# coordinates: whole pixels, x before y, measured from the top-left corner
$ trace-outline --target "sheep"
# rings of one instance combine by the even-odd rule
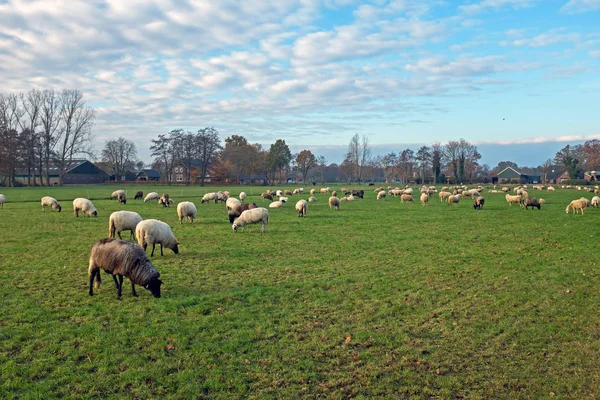
[[[403,194],[412,195],[413,191],[413,189],[411,188],[407,188],[403,190]]]
[[[230,196],[229,197],[229,192],[225,193],[227,192],[218,191],[216,195],[217,195],[217,200],[216,198],[215,203],[217,203],[217,201],[221,201],[222,203],[226,202],[226,201]]]
[[[383,190],[382,190],[378,192],[377,196],[377,200],[384,199],[386,196],[386,192]]]
[[[105,238],[97,241],[91,248],[88,271],[89,275],[89,295],[93,297],[93,287],[97,288],[101,285],[100,269],[112,275],[117,289],[117,296],[121,298],[123,279],[124,276],[130,279],[132,287],[132,295],[136,297],[135,284],[142,286],[151,292],[154,297],[161,298],[160,287],[163,282],[159,279],[160,274],[148,258],[142,248],[134,243],[124,241],[111,238]]]
[[[328,201],[330,209],[340,210],[340,202],[339,198],[335,197],[336,196],[331,196]]]
[[[115,238],[115,232],[122,240],[121,231],[130,231],[130,240],[134,237],[135,230],[139,222],[143,220],[139,213],[128,211],[118,211],[112,213],[109,218],[109,226],[108,237]]]
[[[341,197],[340,200],[340,202],[346,202],[348,201],[347,197]]]
[[[316,188],[315,190],[314,188],[310,190],[311,197],[312,196],[314,196],[316,192]]]
[[[245,202],[244,201],[246,197],[246,193],[245,192],[242,192],[239,194],[239,198],[241,202]]]
[[[505,186],[501,188],[501,191],[506,193],[510,191],[510,188],[506,186]]]
[[[438,195],[439,195],[440,202],[444,201],[445,200],[450,196],[453,195],[449,192],[445,191],[440,191]]]
[[[227,199],[226,204],[226,210],[229,211],[230,211],[238,207],[242,204],[241,201],[233,197],[231,197]]]
[[[279,201],[281,201],[285,203],[289,201],[288,197],[281,196],[280,198],[279,196]]]
[[[351,193],[352,195],[362,199],[364,198],[364,190],[360,189],[362,190],[352,190]]]
[[[569,214],[570,210],[571,210],[575,211],[573,212],[577,214],[580,209],[583,216],[584,210],[587,206],[587,202],[583,200],[586,200],[584,199],[578,199],[570,202],[570,203],[566,208],[566,213]]]
[[[283,194],[284,193],[280,190],[276,190],[275,194],[277,198],[278,197],[281,197]]]
[[[480,196],[478,196],[473,199],[473,205],[474,209],[481,209],[483,206],[485,202],[485,201],[484,197]]]
[[[414,202],[413,196],[409,194],[403,193],[400,198],[402,203],[407,202],[415,203]]]
[[[294,193],[290,190],[284,190],[283,194],[286,196],[292,196],[293,194]]]
[[[163,256],[163,246],[172,250],[175,254],[179,253],[178,245],[179,243],[173,234],[169,225],[161,221],[154,219],[150,219],[139,222],[136,228],[136,237],[139,245],[143,247],[145,252],[150,243],[152,246],[151,258],[153,256],[156,244],[160,244],[160,248],[161,256]]]
[[[512,204],[519,204],[521,201],[522,197],[519,195],[514,195],[506,194],[505,197],[506,200],[509,204],[509,206],[512,206]]]
[[[6,199],[5,195],[1,194],[0,195],[0,208],[2,208],[3,209],[5,201],[6,203]]]
[[[317,198],[313,196],[309,197],[308,201],[311,202],[316,202],[317,200]]]
[[[546,200],[542,198],[540,198],[539,201],[540,204],[546,204]]]
[[[227,198],[231,197],[230,194],[230,192],[228,191],[224,191],[222,192],[225,197]]]
[[[269,215],[268,214],[268,209],[262,207],[243,211],[239,217],[235,219],[232,225],[233,232],[236,233],[240,226],[244,231],[245,226],[254,224],[261,223],[261,232],[265,232],[265,228],[268,224]]]
[[[326,194],[330,193],[330,189],[328,188],[321,188],[320,191],[321,194]]]
[[[197,211],[196,207],[193,202],[185,201],[179,203],[177,207],[177,214],[181,225],[183,222],[183,220],[185,217],[188,223],[192,223],[196,217]]]
[[[294,195],[301,194],[300,190],[299,188],[295,188],[292,193]]]
[[[73,200],[73,204],[74,214],[77,218],[80,210],[89,216],[97,217],[97,211],[93,204],[90,200],[83,198],[77,198]]]
[[[163,193],[159,199],[158,202],[158,204],[163,206],[164,207],[169,207],[172,203],[168,194],[164,193]]]
[[[245,203],[241,204],[241,203],[237,206],[228,211],[229,223],[233,223],[234,219],[240,216],[242,212],[251,209],[258,208],[257,204],[253,202],[254,203]]]
[[[125,192],[122,190],[115,190],[111,195],[109,198],[111,200],[118,199],[120,194],[123,195],[125,195]]]
[[[156,192],[151,192],[147,194],[144,200],[144,203],[153,200],[158,200],[159,198],[159,194]]]
[[[541,210],[541,205],[539,201],[536,198],[532,197],[524,197],[521,201],[521,207],[526,207],[524,208],[528,209],[528,207],[532,207],[532,209],[537,206],[538,210]]]
[[[331,196],[337,197],[337,190],[336,192],[335,190],[331,192]]]
[[[264,202],[265,199],[273,200],[273,198],[271,194],[265,192],[261,194],[261,198]]]
[[[305,217],[307,212],[307,201],[303,199],[302,199],[297,202],[295,207],[298,212],[298,216],[301,217]]]
[[[347,198],[347,201],[354,201],[354,197],[351,193]]]
[[[449,206],[456,202],[457,206],[462,197],[462,194],[455,194],[457,195],[452,195],[447,197],[447,205]]]
[[[143,198],[143,191],[137,191],[134,197],[134,201],[135,200]]]
[[[280,200],[279,201],[275,201],[269,204],[269,208],[281,208],[285,202]]]
[[[51,207],[52,209],[56,209],[59,212],[61,212],[61,207],[58,201],[54,198],[49,196],[46,196],[41,199],[41,205],[44,212],[46,207]]]
[[[594,207],[598,207],[598,206],[600,202],[600,197],[598,196],[594,196],[591,201],[591,205]]]
[[[214,192],[209,192],[211,193],[206,193],[202,198],[201,200],[201,204],[207,203],[211,201],[215,201],[213,202],[217,203],[217,194]]]
[[[429,197],[428,193],[422,193],[420,197],[421,204],[424,206],[427,205],[429,198]]]

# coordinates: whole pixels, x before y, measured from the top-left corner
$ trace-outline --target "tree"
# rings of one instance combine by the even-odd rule
[[[267,166],[270,170],[279,170],[279,174],[280,182],[282,182],[282,172],[284,168],[289,166],[292,156],[288,146],[283,139],[278,139],[275,143],[271,145],[270,149],[266,160]]]
[[[119,181],[125,174],[127,170],[134,168],[137,156],[136,146],[133,142],[121,137],[117,139],[108,141],[102,151],[102,161],[106,162],[111,172],[115,177],[115,181]]]
[[[500,172],[508,167],[510,167],[516,170],[518,170],[519,169],[517,164],[511,161],[500,161],[496,167],[496,169],[495,167],[496,172]]]
[[[35,171],[37,166],[40,174],[40,185],[41,183],[41,175],[42,171],[41,164],[41,136],[37,131],[40,122],[39,117],[41,111],[42,99],[42,93],[36,89],[32,89],[26,94],[21,93],[19,97],[24,116],[18,121],[22,132],[23,158],[23,165],[28,169],[28,186],[31,186],[31,178],[33,175],[33,186],[37,185]]]
[[[158,136],[158,139],[151,139],[152,144],[150,148],[152,157],[155,157],[155,165],[158,160],[162,168],[163,175],[167,181],[167,185],[171,183],[171,176],[175,161],[175,150],[172,139],[166,135],[164,134]]]
[[[206,176],[213,162],[217,152],[221,148],[220,141],[217,130],[212,127],[206,127],[197,131],[197,155],[200,165],[200,182],[201,186],[204,186]]]
[[[432,144],[432,152],[431,163],[434,180],[434,184],[440,183],[440,177],[442,168],[443,160],[444,155],[442,146],[440,142],[436,142]]]
[[[477,163],[481,156],[478,152],[476,147],[466,140],[461,138],[459,141],[450,141],[444,148],[444,155],[447,159],[452,170],[457,183],[463,183],[466,177],[471,177],[477,165]]]
[[[360,184],[363,174],[363,168],[367,165],[371,155],[371,151],[368,138],[365,134],[362,137],[362,141],[358,133],[351,138],[346,155],[345,162],[354,168],[354,174]]]
[[[408,183],[411,179],[413,175],[414,163],[414,151],[408,148],[400,153],[398,160],[398,166],[400,173],[401,180],[405,183]]]
[[[392,152],[387,154],[380,158],[380,166],[384,172],[384,177],[385,181],[389,183],[391,180],[395,179],[397,164],[398,166],[398,157],[395,152]]]
[[[302,150],[296,158],[296,162],[298,168],[302,174],[303,178],[303,182],[306,183],[307,181],[309,171],[317,165],[317,159],[314,155],[310,150]]]
[[[576,146],[572,147],[568,145],[555,154],[554,163],[560,164],[566,167],[569,175],[570,179],[576,179],[581,171],[581,169],[579,166],[580,161],[579,158],[579,154],[581,151],[581,146]]]
[[[584,161],[584,167],[589,170],[600,170],[600,140],[594,139],[585,142],[582,149],[582,153]]]
[[[543,177],[543,183],[547,183],[547,177],[551,170],[553,165],[553,161],[551,159],[547,159],[543,164],[538,167],[538,169],[542,171]]]
[[[45,177],[47,186],[50,186],[50,176],[49,172],[50,168],[50,163],[53,157],[56,144],[59,136],[60,119],[60,98],[54,90],[45,90],[42,94],[42,100],[40,116],[41,130],[41,138],[42,160],[44,167]]]
[[[418,163],[421,177],[421,182],[424,183],[427,176],[426,172],[431,164],[432,156],[430,150],[430,148],[426,146],[422,146],[416,153],[415,159]]]

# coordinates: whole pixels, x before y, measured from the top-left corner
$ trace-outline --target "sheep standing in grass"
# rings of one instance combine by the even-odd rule
[[[130,211],[118,211],[112,213],[109,218],[109,229],[108,236],[115,239],[115,232],[122,240],[121,231],[130,231],[130,239],[134,239],[134,234],[137,226],[143,219],[138,213]]]
[[[442,191],[440,191],[438,195],[441,203],[442,202],[445,201],[448,197],[452,195],[450,192]]]
[[[217,194],[214,192],[209,192],[211,193],[207,193],[202,197],[201,202],[203,205],[205,202],[207,203],[211,201],[214,201],[216,204],[218,200],[217,198]]]
[[[119,195],[121,195],[125,196],[125,192],[122,190],[115,190],[111,195],[109,198],[111,200],[118,199],[119,197]]]
[[[159,198],[159,194],[156,192],[151,192],[147,194],[144,200],[144,203],[150,201],[154,200],[158,200]]]
[[[600,202],[600,197],[598,196],[594,196],[591,201],[591,206],[595,207],[599,207],[598,206]]]
[[[242,212],[246,211],[251,209],[258,208],[258,205],[256,203],[252,202],[253,203],[241,203],[230,210],[228,210],[228,215],[230,224],[231,223],[233,223],[234,219],[240,216]]]
[[[165,193],[163,193],[159,199],[158,202],[158,204],[163,206],[164,207],[170,207],[170,204],[172,204],[172,202],[169,195]]]
[[[179,203],[177,207],[177,214],[181,225],[183,222],[183,220],[185,217],[188,223],[192,223],[196,217],[197,211],[196,206],[191,202],[185,201]]]
[[[242,203],[244,202],[246,197],[246,193],[245,192],[241,192],[239,195],[239,198]]]
[[[335,197],[336,196],[331,196],[329,199],[329,205],[330,209],[340,210],[340,202],[339,198]]]
[[[143,198],[143,191],[137,191],[134,197],[134,200],[141,199]]]
[[[161,221],[154,219],[150,219],[139,222],[136,228],[136,237],[139,245],[143,247],[144,251],[146,251],[148,245],[151,244],[152,248],[151,256],[153,256],[156,244],[160,244],[161,257],[163,254],[163,246],[172,250],[175,254],[179,254],[178,245],[179,243],[173,234],[169,225]]]
[[[506,200],[509,204],[509,206],[512,206],[512,204],[520,204],[522,197],[519,195],[514,195],[506,194],[505,197]]]
[[[41,205],[44,212],[46,207],[51,207],[52,209],[56,209],[59,212],[61,212],[61,207],[58,201],[54,198],[49,196],[46,196],[41,199]]]
[[[583,200],[581,201],[585,202],[587,208],[588,207],[591,205],[591,201],[588,199],[584,197],[581,197],[580,200]]]
[[[89,288],[89,295],[93,297],[93,287],[97,288],[101,285],[100,269],[112,275],[117,289],[118,296],[120,299],[122,291],[123,277],[129,277],[132,287],[132,295],[136,297],[135,284],[142,286],[151,292],[154,297],[158,298],[161,296],[160,291],[160,287],[163,282],[159,279],[160,274],[153,265],[146,255],[143,249],[135,243],[127,242],[110,238],[106,238],[97,241],[92,247],[90,257],[88,270],[90,287]]]
[[[293,194],[294,193],[290,190],[284,190],[283,195],[286,196],[292,196]]]
[[[378,192],[377,196],[376,200],[385,199],[386,195],[386,192],[383,190],[382,190]]]
[[[536,198],[532,197],[524,197],[521,202],[521,207],[526,207],[524,208],[528,209],[528,207],[532,207],[532,209],[537,206],[538,210],[541,210],[541,205],[539,201]]]
[[[83,198],[76,198],[73,202],[74,215],[77,217],[80,210],[90,217],[92,216],[97,217],[97,211],[93,204],[90,200]]]
[[[455,194],[457,195],[452,195],[447,198],[447,205],[449,206],[455,203],[458,205],[462,197],[462,195],[460,194]]]
[[[217,191],[217,199],[215,200],[215,204],[218,201],[225,202],[230,197],[228,191],[227,193],[219,191],[218,193]]]
[[[265,192],[261,194],[261,198],[264,202],[265,199],[273,200],[273,198],[271,194]]]
[[[308,202],[306,200],[302,199],[296,203],[295,207],[298,212],[298,216],[301,217],[305,217],[307,212],[307,206]]]
[[[485,201],[484,197],[480,196],[478,196],[473,199],[473,203],[474,209],[481,209],[483,206],[485,202]]]
[[[309,197],[308,201],[311,202],[316,202],[317,200],[318,199],[314,196],[310,196],[312,197]]]
[[[401,195],[401,203],[407,202],[414,203],[414,200],[412,195],[404,193],[404,194]]]
[[[568,205],[566,209],[566,213],[569,214],[570,211],[573,210],[573,212],[577,214],[580,209],[583,216],[585,208],[587,208],[587,202],[582,199],[576,199],[578,200],[574,200]]]
[[[231,197],[227,199],[226,204],[226,210],[229,211],[234,209],[238,207],[242,204],[241,201],[233,197]]]
[[[429,197],[428,192],[425,192],[421,194],[420,199],[422,205],[425,206],[428,204]]]
[[[261,223],[261,232],[265,232],[265,228],[268,224],[269,215],[268,214],[268,210],[262,207],[243,211],[239,217],[235,219],[232,225],[233,232],[236,233],[240,227],[244,230],[246,225],[250,225],[254,224]]]
[[[312,196],[314,196],[316,192],[316,188],[315,190],[314,188],[310,190],[311,197]]]
[[[6,203],[6,199],[5,195],[1,194],[0,195],[0,208],[2,208],[3,209],[5,201]]]

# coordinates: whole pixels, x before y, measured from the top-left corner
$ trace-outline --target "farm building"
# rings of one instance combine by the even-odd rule
[[[81,159],[83,160],[72,160],[71,167],[67,168],[63,181],[64,184],[96,184],[105,182],[109,179],[109,175],[90,161]],[[59,169],[54,164],[49,170],[50,185],[59,185]],[[28,184],[28,173],[27,169],[17,169],[14,180],[23,184]],[[42,180],[45,184],[45,176],[40,177],[39,169],[35,169],[31,174],[31,183],[36,182],[39,184]]]
[[[556,184],[561,184],[564,180],[568,180],[569,176],[567,172],[566,167],[559,165],[552,165],[548,173],[547,174],[546,179],[547,183]]]
[[[508,167],[503,170],[499,172],[496,176],[492,178],[492,182],[496,183],[509,183],[514,180],[518,180],[519,183],[524,184],[526,183],[531,184],[541,183],[541,175],[527,175],[511,167]]]
[[[159,181],[160,179],[160,175],[158,171],[151,169],[145,169],[137,173],[136,180],[139,181]]]

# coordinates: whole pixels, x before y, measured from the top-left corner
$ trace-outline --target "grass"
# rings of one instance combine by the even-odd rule
[[[179,256],[168,250],[152,259],[164,283],[160,300],[139,287],[139,298],[132,297],[127,283],[120,301],[108,276],[92,298],[87,295],[89,246],[107,234],[108,215],[122,207],[107,198],[116,186],[1,189],[8,202],[0,212],[0,361],[0,398],[111,397],[154,398],[484,398],[598,398],[600,394],[600,300],[597,243],[600,210],[589,209],[584,216],[565,215],[566,203],[583,195],[573,189],[541,194],[549,202],[538,212],[507,205],[502,194],[487,194],[484,209],[476,212],[468,199],[451,208],[433,198],[429,206],[402,204],[397,198],[378,201],[369,189],[365,199],[343,204],[339,212],[328,210],[327,196],[316,194],[320,201],[309,204],[307,219],[298,218],[294,206],[297,195],[283,209],[271,210],[267,233],[232,233],[223,204],[200,204],[201,195],[215,188],[183,187],[140,187],[145,191],[169,192],[175,201],[194,200],[200,212],[193,225],[178,225],[175,208],[163,209],[156,204],[131,200],[122,208],[168,222],[181,243]],[[99,212],[99,218],[74,218],[70,200],[80,196],[92,198]],[[38,199],[49,194],[62,201],[63,213],[42,212]],[[260,203],[261,187],[246,188],[248,200]],[[130,199],[138,187],[127,187]]]

